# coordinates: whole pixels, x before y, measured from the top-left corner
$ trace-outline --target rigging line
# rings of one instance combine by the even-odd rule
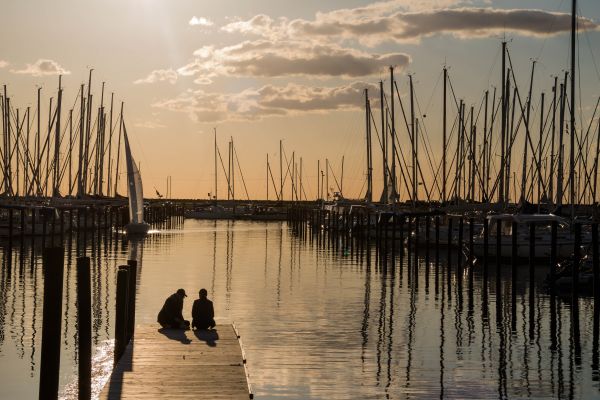
[[[371,109],[370,113],[371,120],[373,124],[373,127],[375,130],[378,141],[380,145],[381,150],[383,151],[383,144],[376,124],[374,118],[374,116]],[[412,201],[412,196],[407,185],[408,180],[405,177],[403,169],[401,167],[401,175],[402,173],[404,183],[411,199]],[[387,162],[387,157],[386,159],[385,168],[386,168],[388,172],[391,176],[391,171]]]
[[[216,147],[217,151],[225,177],[227,182],[228,190],[228,194],[233,195],[230,182],[230,178],[225,169],[224,164],[218,145]]]
[[[426,154],[430,169],[430,175],[433,177],[434,164],[437,164],[437,160],[435,159],[435,155],[432,155],[433,153],[428,131],[427,127],[425,123],[425,116],[420,119],[421,123],[418,127],[422,126],[423,134],[419,135],[423,144],[425,148],[425,154]],[[418,100],[418,96],[415,95],[415,101],[418,109],[421,116],[425,115],[421,110],[420,104]],[[432,190],[434,185],[438,186],[438,191],[440,191],[439,183],[434,181],[432,184]]]
[[[540,59],[543,52],[547,43],[549,37],[547,36],[546,36],[543,41],[540,50],[536,59]],[[551,23],[549,25],[549,30],[546,30],[546,32],[552,32],[557,20],[558,19],[555,18],[551,19]],[[558,7],[555,11],[555,12],[559,12],[562,8],[564,1],[565,0],[561,0],[561,1]]]
[[[232,146],[233,148],[234,153],[236,161],[237,161],[238,169],[240,173],[241,179],[242,177],[242,182],[246,193],[247,199],[250,200],[245,182],[245,181],[239,160],[236,148],[234,147],[236,146]]]
[[[428,200],[430,200],[430,193],[425,182],[425,179],[419,162],[418,161],[418,154],[414,153],[413,150],[416,146],[411,146],[411,151],[416,161],[417,167],[420,177],[423,182],[423,186],[425,190]],[[401,97],[399,95],[399,90],[396,82],[394,82],[394,86],[396,90],[396,94],[398,98],[407,131],[410,132],[409,126],[405,111]],[[411,145],[414,140],[409,134]],[[397,139],[398,138],[397,133],[393,132]],[[413,183],[411,178],[411,183]],[[408,166],[407,169],[408,172]]]
[[[425,121],[427,113],[422,111],[418,97],[415,92],[415,100],[419,113],[422,117],[421,119],[421,123],[423,131],[424,137],[422,140],[426,150],[426,153],[428,157],[431,170],[432,172],[434,168],[434,164],[437,164],[437,161],[433,152],[432,149],[429,132],[426,125]]]
[[[525,139],[529,145],[532,153],[536,153],[535,152],[531,139],[529,129],[529,123],[526,118],[525,111],[518,87],[516,83],[512,61],[510,56],[510,52],[507,50],[508,59],[511,67],[511,74],[513,78],[515,85],[515,90],[521,111],[521,119],[525,121],[526,137]],[[536,158],[534,160],[538,173],[541,174],[541,166]],[[544,182],[542,182],[543,191],[547,190],[546,186]],[[518,130],[515,130],[515,139],[518,132]],[[512,143],[511,146],[512,149]]]
[[[402,146],[396,146],[398,150],[396,157],[400,165],[401,173],[404,180],[406,188],[409,193],[410,199],[412,202],[412,191],[408,187],[408,182],[412,183],[412,178],[411,174],[408,174],[408,170],[409,170],[404,153],[402,150]],[[399,102],[407,130],[407,133],[410,132],[407,119],[404,110],[403,103],[399,97]],[[400,143],[399,137],[394,126],[394,136],[397,142]],[[408,177],[408,181],[402,168],[402,162],[404,165],[404,169],[407,171]],[[398,95],[398,90],[396,82],[394,82],[396,89]],[[387,105],[387,99],[384,93],[384,97]],[[388,107],[385,108],[389,111]],[[410,140],[410,133],[409,138]],[[412,144],[412,138],[411,141]]]
[[[268,164],[268,171],[271,178],[271,180],[274,190],[276,194],[277,201],[279,201],[280,200],[279,195],[279,191],[277,187],[276,186],[273,176],[270,166],[270,164]]]

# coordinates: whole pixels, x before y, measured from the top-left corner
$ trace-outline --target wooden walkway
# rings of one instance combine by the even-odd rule
[[[253,397],[247,379],[245,367],[245,360],[239,339],[233,325],[218,325],[215,331],[203,331],[160,329],[148,326],[137,326],[133,341],[128,345],[124,354],[114,369],[110,378],[100,395],[99,399],[170,399],[175,398],[212,399],[247,399]]]

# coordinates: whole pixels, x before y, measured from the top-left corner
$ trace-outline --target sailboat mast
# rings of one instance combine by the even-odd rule
[[[59,75],[59,80],[58,93],[56,114],[55,133],[55,137],[54,144],[55,142],[54,155],[54,162],[53,187],[52,196],[55,197],[59,196],[59,192],[60,154],[60,124],[62,97],[62,85],[61,87],[62,76]]]
[[[576,108],[575,87],[575,72],[576,62],[575,58],[576,54],[576,42],[577,16],[576,12],[577,4],[577,0],[572,0],[571,32],[571,50],[570,85],[571,83],[570,92],[570,107],[571,105],[570,114],[570,165],[569,169],[570,189],[571,217],[573,219],[575,215],[575,178],[574,174],[575,166],[575,137],[576,133],[575,124],[575,112]]]
[[[388,182],[387,157],[387,137],[385,119],[385,109],[384,100],[383,83],[384,82],[380,81],[380,102],[381,124],[382,147],[383,155],[383,190],[381,200],[383,203],[387,203],[388,199]]]
[[[217,177],[217,139],[216,126],[214,129],[214,179],[215,189],[214,196],[215,206],[217,203],[218,186]]]
[[[371,136],[370,111],[370,104],[368,94],[368,89],[365,89],[365,117],[366,129],[367,169],[367,192],[365,197],[368,203],[372,203],[372,159]]]
[[[442,128],[443,132],[442,155],[442,202],[445,203],[447,198],[447,190],[446,186],[447,178],[447,69],[444,65],[443,72],[443,113],[442,117],[443,123]]]
[[[504,204],[505,186],[505,157],[507,116],[506,75],[506,43],[504,40],[502,43],[502,83],[501,81],[502,89],[501,100],[502,104],[501,109],[501,149],[500,168],[499,191],[499,195],[498,200],[500,204]]]
[[[392,202],[395,203],[397,199],[397,191],[396,186],[397,182],[396,173],[396,159],[395,122],[394,89],[394,67],[390,65],[390,101],[391,127],[390,134],[391,138],[392,150],[392,164],[391,168],[392,190],[391,197],[392,195]]]

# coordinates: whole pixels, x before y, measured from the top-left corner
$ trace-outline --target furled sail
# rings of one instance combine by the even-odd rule
[[[126,159],[127,173],[128,189],[129,209],[130,223],[139,224],[143,223],[143,192],[141,176],[138,168],[132,156],[127,133],[125,126],[124,127],[124,133],[125,145]]]

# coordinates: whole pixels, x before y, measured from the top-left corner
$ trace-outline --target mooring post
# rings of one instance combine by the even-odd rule
[[[533,341],[535,330],[534,332],[535,322],[534,320],[535,316],[535,307],[534,309],[535,299],[534,291],[535,289],[535,244],[536,240],[535,233],[535,223],[530,221],[529,232],[529,300],[529,338]]]
[[[451,272],[452,266],[451,268],[452,252],[452,246],[453,226],[452,228],[453,222],[453,218],[449,216],[448,215],[447,247],[447,277],[448,287],[450,287],[451,277]]]
[[[512,225],[512,231],[511,260],[511,328],[513,332],[516,330],[516,288],[517,284],[518,244],[517,238],[518,230],[518,226],[517,222],[513,220]]]
[[[484,284],[483,289],[485,293],[487,293],[488,271],[489,255],[488,251],[489,239],[489,222],[487,218],[484,218],[483,223],[483,282]]]
[[[419,267],[418,263],[419,243],[419,236],[420,232],[419,231],[420,220],[419,215],[415,216],[415,232],[414,239],[415,237],[414,246],[414,269],[416,278],[415,280],[415,284],[418,284],[418,279]]]
[[[435,292],[437,296],[439,287],[439,260],[440,262],[439,256],[440,234],[440,217],[436,215],[435,220]]]
[[[474,262],[473,248],[474,244],[474,218],[470,216],[469,221],[469,254],[468,258],[469,264],[469,291],[472,295],[473,290],[473,286],[474,268],[473,264]]]
[[[77,315],[78,337],[78,353],[79,357],[78,364],[78,371],[79,379],[78,388],[79,400],[91,399],[91,382],[92,360],[92,333],[91,310],[91,290],[90,267],[90,259],[86,257],[77,258]]]
[[[425,240],[426,250],[425,255],[426,273],[429,269],[429,258],[430,248],[429,250],[430,244],[430,216],[426,216],[425,225]]]
[[[13,222],[13,209],[9,207],[8,212],[8,219],[9,217],[8,226],[8,246],[9,250],[8,259],[10,262],[12,259],[13,235],[13,229],[14,231]]]
[[[116,364],[124,352],[127,342],[127,325],[128,321],[127,317],[128,309],[128,275],[127,266],[119,266],[117,277],[117,294],[116,303],[115,326],[115,336],[114,359],[114,363]]]
[[[575,361],[576,365],[580,365],[581,361],[580,326],[579,328],[579,272],[581,256],[580,252],[581,236],[581,225],[578,223],[574,223],[574,240],[572,278],[571,316],[573,339],[575,354]]]
[[[128,342],[133,338],[135,329],[136,301],[137,260],[127,260],[128,279],[128,310],[127,314],[128,318],[127,325],[127,340]]]
[[[21,208],[20,209],[20,235],[21,247],[23,247],[24,243],[24,239],[26,227],[25,218],[25,208],[23,207]]]
[[[42,333],[42,341],[40,369],[39,399],[58,399],[60,361],[62,308],[63,278],[64,270],[64,249],[61,247],[50,247],[43,250],[43,255],[44,277],[44,293]]]
[[[457,270],[456,269],[457,275],[457,279],[462,279],[461,267],[462,267],[463,241],[464,221],[463,216],[460,216],[459,220],[458,241],[458,247],[457,262],[456,266]]]
[[[502,221],[498,218],[496,221],[496,272],[496,302],[497,308],[501,308],[501,303],[502,299],[501,292],[501,273],[502,251]]]
[[[593,268],[593,290],[594,300],[593,323],[592,360],[593,370],[598,370],[599,358],[598,346],[600,333],[600,326],[599,322],[600,318],[600,268],[598,242],[598,223],[595,221],[592,225],[592,246]]]

